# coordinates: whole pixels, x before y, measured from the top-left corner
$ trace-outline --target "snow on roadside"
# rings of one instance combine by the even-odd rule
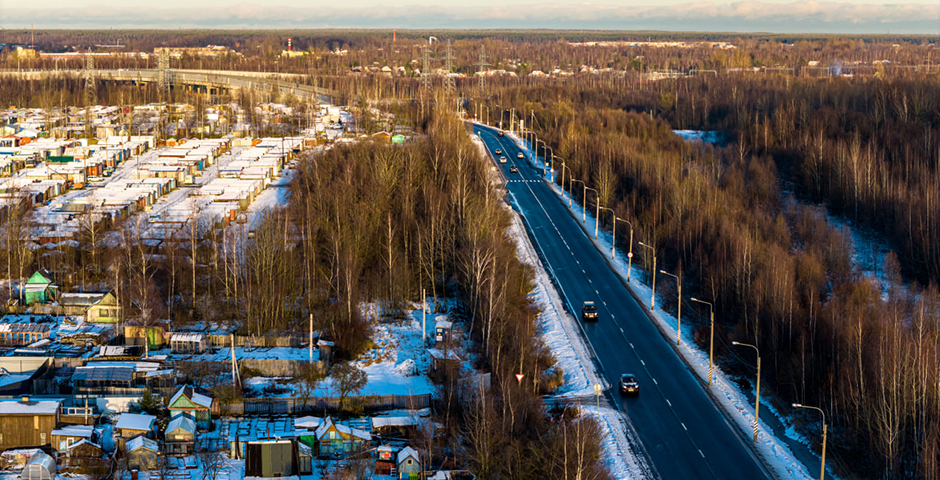
[[[519,214],[508,207],[512,220],[508,233],[517,246],[517,258],[535,269],[535,286],[531,294],[540,312],[538,321],[540,334],[546,345],[550,348],[558,366],[564,372],[564,385],[559,388],[558,398],[593,395],[593,384],[608,385],[596,371],[589,348],[580,334],[576,319],[564,309],[564,303],[551,281],[526,232]],[[595,418],[604,433],[601,443],[602,460],[614,479],[642,478],[649,469],[626,436],[628,418],[619,411],[605,407],[578,406],[582,414]],[[477,135],[470,135],[483,155],[487,154],[485,147]]]
[[[771,469],[777,478],[786,479],[808,479],[812,478],[807,469],[781,440],[775,437],[767,425],[762,422],[758,437],[757,452],[762,458],[766,466]],[[751,436],[753,431],[754,411],[744,394],[730,378],[716,366],[713,371],[714,375],[713,385],[711,392],[726,413],[747,436]],[[708,354],[696,345],[690,328],[682,332],[682,344],[678,349],[685,361],[702,380],[707,382],[709,365]],[[650,313],[670,341],[676,342],[677,319],[661,309],[655,309]],[[581,225],[587,237],[604,255],[611,250],[611,234],[605,231],[595,240],[592,234],[594,218],[589,212],[587,223]],[[639,299],[651,298],[652,289],[638,282],[643,273],[639,269],[631,275],[638,280],[627,285]],[[628,263],[623,252],[618,251],[616,259],[612,263],[614,272],[626,280]],[[574,203],[569,207],[562,202],[576,218],[581,214],[579,205]],[[521,148],[527,150],[525,145],[513,134],[507,132],[506,136],[510,138]],[[551,184],[552,190],[563,199],[568,197],[557,185]],[[532,152],[526,151],[530,158]],[[761,401],[762,408],[766,405]]]

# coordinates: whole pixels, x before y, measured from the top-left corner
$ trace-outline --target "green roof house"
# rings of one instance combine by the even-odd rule
[[[28,280],[24,288],[24,300],[26,305],[39,304],[47,303],[54,300],[56,296],[58,288],[53,282],[51,273],[42,269],[35,272]]]
[[[174,419],[178,416],[183,415],[196,422],[198,428],[205,429],[209,429],[211,422],[211,408],[213,400],[211,397],[195,393],[191,386],[182,386],[174,395],[171,399],[167,407],[170,412],[171,418]]]

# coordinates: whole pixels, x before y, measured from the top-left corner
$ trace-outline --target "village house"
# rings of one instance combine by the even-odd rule
[[[209,429],[211,422],[211,410],[213,399],[205,395],[195,393],[191,386],[183,386],[176,392],[170,400],[167,407],[170,413],[171,418],[176,418],[177,416],[184,415],[195,421],[198,427],[204,429]]]
[[[185,415],[176,415],[169,423],[165,431],[165,453],[169,455],[192,455],[195,449],[196,433],[196,425],[195,421]]]
[[[123,318],[123,310],[112,291],[103,293],[60,293],[58,297],[58,310],[50,313],[66,315],[85,316],[86,322],[105,323],[119,323]]]
[[[22,447],[37,447],[50,445],[52,438],[51,433],[58,423],[59,411],[62,400],[49,400],[31,401],[28,396],[20,399],[0,400],[0,451]]]
[[[100,445],[87,440],[81,440],[70,445],[65,453],[63,460],[60,460],[64,466],[82,468],[105,468],[110,461],[104,458],[104,450]]]
[[[94,434],[94,426],[90,425],[65,425],[51,431],[51,443],[58,455],[66,455],[72,445],[80,441],[92,441]]]
[[[39,270],[32,275],[28,280],[24,288],[24,303],[27,305],[46,303],[55,299],[57,294],[58,288],[53,282],[53,278],[52,274],[45,270]]]
[[[317,445],[317,455],[321,457],[344,457],[350,454],[358,451],[365,447],[366,444],[372,440],[371,434],[365,431],[335,423],[331,417],[327,417],[317,429],[315,433]]]
[[[122,448],[132,440],[138,437],[146,437],[152,435],[153,427],[156,417],[150,415],[142,414],[123,413],[120,416],[114,428],[117,434],[115,440],[118,448]]]

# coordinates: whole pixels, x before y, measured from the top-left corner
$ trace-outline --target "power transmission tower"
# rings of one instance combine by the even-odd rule
[[[91,107],[96,103],[96,79],[94,61],[94,57],[90,55],[86,55],[86,62],[85,69],[83,73],[84,79],[85,128],[87,139],[92,137]]]
[[[486,62],[487,57],[485,53],[485,48],[481,46],[479,61],[479,63],[475,65],[478,66],[478,78],[479,86],[481,97],[485,97],[485,67],[491,65]]]
[[[444,85],[447,92],[451,93],[456,91],[455,81],[452,75],[454,67],[454,58],[452,48],[452,42],[449,38],[446,45],[445,62],[445,70]]]
[[[432,88],[432,81],[430,69],[431,60],[430,56],[429,45],[423,47],[422,67],[421,74],[421,81],[423,89],[429,93]]]
[[[169,98],[171,79],[169,70],[170,58],[168,49],[164,49],[160,54],[158,61],[158,86],[160,94],[164,101],[169,102]]]

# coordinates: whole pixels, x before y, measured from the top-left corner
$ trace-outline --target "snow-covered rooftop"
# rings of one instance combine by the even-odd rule
[[[62,400],[22,401],[18,399],[11,399],[9,400],[0,400],[0,415],[45,415],[56,414],[61,404]]]
[[[156,417],[150,415],[142,414],[123,413],[119,418],[116,427],[117,429],[140,430],[150,430],[156,418]]]

